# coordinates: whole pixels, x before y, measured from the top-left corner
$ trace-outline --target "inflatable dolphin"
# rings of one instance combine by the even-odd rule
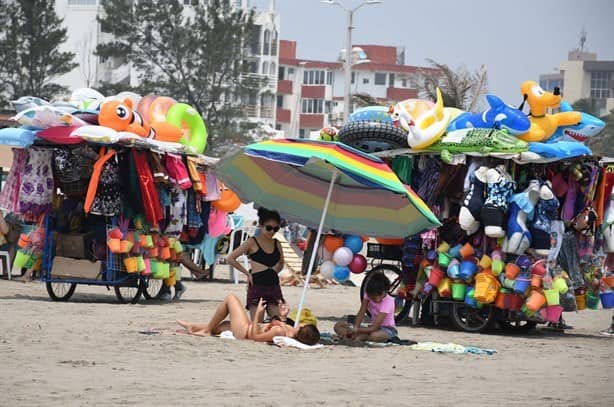
[[[496,96],[488,94],[486,98],[490,107],[489,109],[481,113],[472,113],[466,112],[460,115],[450,123],[447,129],[448,132],[461,129],[470,128],[487,128],[504,129],[513,135],[518,135],[527,132],[530,127],[530,121],[523,112],[507,104],[502,100]]]

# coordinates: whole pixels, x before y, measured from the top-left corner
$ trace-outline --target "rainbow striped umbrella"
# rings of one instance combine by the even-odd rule
[[[292,139],[266,141],[250,145],[221,160],[217,166],[217,172],[224,183],[239,195],[242,201],[278,210],[285,218],[314,228],[318,227],[326,201],[329,187],[334,183],[323,228],[344,233],[383,237],[404,237],[439,225],[438,220],[425,203],[408,187],[401,182],[394,173],[381,159],[364,153],[340,143]]]
[[[223,182],[238,195],[243,202],[253,201],[256,205],[278,210],[285,218],[317,229],[314,251],[318,246],[323,229],[335,230],[342,233],[386,237],[404,237],[441,224],[428,207],[408,186],[404,185],[382,160],[340,143],[292,139],[267,140],[247,146],[220,160],[216,166],[216,172]],[[301,312],[313,265],[316,256],[312,256],[298,308],[297,316]]]

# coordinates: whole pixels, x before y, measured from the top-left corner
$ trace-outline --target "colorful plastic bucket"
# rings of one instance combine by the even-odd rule
[[[468,260],[464,260],[463,262],[462,260],[460,267],[459,278],[468,281],[470,281],[478,270],[476,263],[473,261]]]
[[[454,300],[463,301],[465,297],[466,289],[466,285],[462,282],[454,281],[452,284],[452,297]]]
[[[529,310],[535,313],[536,312],[546,303],[546,299],[545,296],[538,291],[532,291],[530,295],[527,299],[525,304],[528,310]]]
[[[450,278],[455,279],[461,278],[460,277],[460,263],[457,258],[453,258],[447,268],[447,274]]]
[[[451,294],[451,279],[447,278],[443,278],[438,285],[437,288],[439,295],[443,298],[449,298]]]
[[[462,257],[462,258],[466,259],[470,257],[474,254],[474,249],[472,245],[468,243],[467,243],[460,248],[460,253]]]
[[[138,265],[137,258],[135,257],[127,257],[124,259],[124,263],[126,270],[126,272],[130,273],[134,273],[138,271],[137,267]]]
[[[514,294],[509,294],[506,299],[507,300],[506,304],[506,308],[513,311],[520,311],[522,306],[524,302],[524,297],[520,295]]]
[[[430,272],[430,273],[428,281],[433,287],[437,287],[444,276],[444,274],[440,267],[434,266],[433,266]]]
[[[542,275],[536,274],[532,274],[531,279],[531,287],[537,289],[542,287],[543,277]]]
[[[531,280],[528,278],[520,277],[515,280],[515,282],[513,288],[514,292],[520,294],[524,294],[529,287],[530,285]]]
[[[475,281],[475,290],[474,297],[476,301],[484,304],[488,304],[494,302],[499,291],[500,285],[496,278],[492,274],[484,272],[476,274]]]
[[[21,269],[25,267],[30,260],[32,255],[22,250],[18,250],[16,253],[13,264],[13,268],[17,269]]]
[[[438,253],[447,252],[449,251],[450,247],[448,243],[444,241],[437,247],[437,251]]]
[[[604,309],[613,308],[614,308],[614,291],[611,292],[601,293],[600,294],[601,302]]]
[[[487,255],[483,255],[480,260],[479,263],[480,268],[484,269],[488,269],[491,268],[492,263],[492,259]]]
[[[564,308],[558,305],[551,305],[546,307],[546,319],[547,321],[555,323],[559,321]]]
[[[599,304],[599,299],[600,301],[599,295],[596,293],[588,292],[587,295],[586,299],[587,303],[587,307],[590,309],[597,309]]]
[[[460,259],[462,258],[461,253],[461,251],[462,245],[458,244],[458,245],[452,247],[448,252],[450,256],[454,258]]]
[[[513,280],[519,275],[520,271],[520,267],[517,265],[513,263],[507,263],[505,266],[505,275],[506,279]]]
[[[568,287],[567,283],[565,279],[561,277],[559,277],[554,279],[552,284],[552,288],[558,290],[560,294],[564,294],[568,291]]]
[[[466,289],[465,297],[464,302],[468,305],[475,308],[478,305],[474,298],[474,287],[470,286],[469,285]]]
[[[441,267],[446,267],[450,264],[451,258],[448,253],[443,252],[439,252],[441,253],[438,253],[438,262]]]
[[[509,294],[508,290],[506,289],[501,289],[497,294],[494,304],[497,308],[501,309],[505,309],[506,307],[506,298]]]
[[[548,290],[544,290],[544,292],[548,306],[560,305],[560,294],[558,290],[554,289],[546,289]]]
[[[491,263],[491,269],[492,271],[495,276],[499,276],[503,271],[505,266],[505,264],[502,260],[498,259],[493,259]]]

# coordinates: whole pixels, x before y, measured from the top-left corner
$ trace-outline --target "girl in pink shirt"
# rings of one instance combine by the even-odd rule
[[[355,319],[355,323],[353,326],[345,322],[338,322],[334,327],[335,332],[343,338],[347,338],[360,341],[385,342],[397,336],[397,331],[394,318],[395,306],[394,300],[388,293],[390,286],[388,278],[382,272],[376,272],[371,276],[366,288],[366,293]],[[368,309],[371,316],[371,324],[365,328],[360,326]]]

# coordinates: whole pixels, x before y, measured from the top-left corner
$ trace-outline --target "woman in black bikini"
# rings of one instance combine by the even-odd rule
[[[284,261],[283,253],[280,243],[272,237],[280,230],[281,219],[278,212],[260,208],[258,211],[260,234],[249,239],[227,256],[228,263],[246,275],[248,280],[247,305],[252,320],[254,320],[258,303],[261,298],[267,303],[267,313],[272,317],[279,316],[279,303],[284,301],[280,285],[278,274],[283,269]],[[236,259],[245,253],[250,257],[251,269],[247,271]],[[260,314],[261,320],[262,323],[263,314]]]

